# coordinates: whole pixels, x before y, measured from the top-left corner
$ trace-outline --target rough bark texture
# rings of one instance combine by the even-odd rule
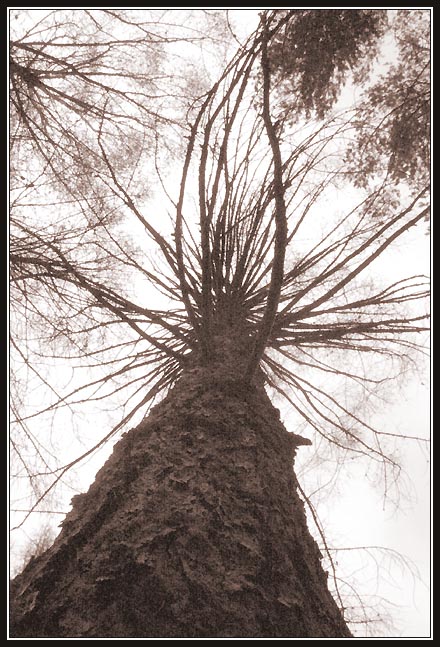
[[[327,587],[327,577],[321,566],[319,551],[307,528],[304,507],[296,492],[293,460],[297,444],[305,444],[302,438],[286,431],[262,386],[249,386],[220,371],[195,367],[188,370],[163,402],[156,406],[144,422],[123,436],[87,493],[73,498],[72,507],[53,546],[39,558],[33,559],[11,585],[11,637],[350,637],[350,633]]]

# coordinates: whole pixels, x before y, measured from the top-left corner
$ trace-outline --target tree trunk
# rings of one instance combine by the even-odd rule
[[[296,490],[293,461],[297,445],[307,443],[300,437],[286,431],[262,386],[251,386],[213,369],[194,367],[186,371],[170,393],[138,427],[123,435],[87,493],[74,497],[71,509],[53,546],[39,558],[33,559],[11,585],[11,637],[209,637],[351,637],[350,633],[327,587],[327,576],[321,566],[319,549],[308,531],[304,508]]]

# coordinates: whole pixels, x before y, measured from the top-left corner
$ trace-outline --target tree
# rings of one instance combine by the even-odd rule
[[[350,72],[356,72],[357,81],[365,81],[373,63],[380,39],[387,25],[387,12],[379,10],[336,10],[332,9],[320,11],[303,9],[301,10],[286,10],[282,13],[286,19],[274,38],[270,48],[270,59],[276,82],[283,96],[290,119],[297,120],[304,111],[308,118],[313,113],[322,118],[335,103],[340,93],[342,85]],[[290,105],[293,99],[296,110]]]
[[[404,182],[415,191],[419,190],[429,182],[430,160],[430,12],[425,10],[398,10],[390,13],[380,10],[307,10],[284,11],[289,18],[276,36],[271,47],[271,61],[287,120],[298,120],[303,112],[309,117],[313,112],[322,119],[339,99],[342,85],[350,81],[367,86],[354,117],[355,143],[348,147],[346,160],[359,186],[366,186],[372,176],[387,174],[394,183]],[[397,50],[397,55],[380,63],[380,73],[372,74],[383,34],[387,35],[389,48]]]
[[[417,11],[408,12],[398,10],[392,24],[395,35],[396,45],[399,49],[398,63],[391,66],[369,90],[368,100],[361,108],[356,126],[358,132],[357,147],[348,150],[348,159],[357,170],[357,181],[361,186],[372,171],[386,173],[396,183],[405,182],[415,193],[430,180],[430,14],[426,11]]]
[[[366,390],[383,387],[384,375],[359,373],[352,358],[374,356],[390,363],[409,361],[419,346],[417,336],[428,328],[423,304],[428,292],[427,277],[411,276],[378,284],[373,265],[398,240],[428,215],[428,187],[389,202],[394,177],[378,177],[372,189],[357,189],[345,213],[319,215],[326,198],[352,182],[342,160],[356,127],[350,111],[330,115],[327,103],[316,120],[300,121],[273,99],[274,53],[282,31],[297,20],[297,12],[265,11],[258,29],[225,67],[218,81],[192,107],[180,186],[174,205],[173,227],[161,228],[138,207],[122,169],[110,154],[102,115],[98,116],[94,144],[99,154],[101,177],[122,213],[140,222],[159,253],[154,267],[105,224],[98,232],[78,227],[77,240],[83,236],[87,246],[69,244],[69,237],[23,225],[12,279],[26,296],[35,283],[67,305],[69,353],[75,343],[77,358],[98,364],[98,377],[58,396],[45,409],[50,412],[74,402],[82,390],[109,399],[121,388],[126,389],[127,410],[115,428],[79,458],[46,472],[54,478],[32,505],[34,510],[74,464],[104,443],[157,395],[169,391],[146,420],[123,436],[87,494],[76,497],[54,545],[12,582],[12,636],[26,637],[350,637],[342,611],[343,602],[334,576],[336,603],[330,594],[319,551],[308,531],[302,499],[308,501],[291,468],[296,449],[312,441],[285,429],[265,391],[265,385],[282,394],[315,435],[344,456],[368,456],[388,474],[398,472],[399,466],[386,447],[390,434],[374,428],[325,385],[329,374]],[[166,306],[155,310],[132,289],[139,274],[166,297]],[[102,345],[95,331],[111,340]],[[124,337],[111,339],[115,329]]]
[[[204,81],[202,72],[188,80],[187,69],[195,52],[185,57],[178,51],[183,42],[199,55],[201,46],[216,39],[208,37],[214,23],[219,39],[222,35],[218,13],[209,11],[202,29],[191,13],[191,26],[181,25],[178,11],[173,13],[173,25],[166,12],[49,10],[36,12],[18,10],[11,13],[10,79],[11,87],[10,136],[10,191],[11,343],[11,352],[15,369],[11,376],[12,411],[20,429],[13,437],[12,461],[19,475],[28,474],[37,499],[45,488],[33,474],[48,471],[54,453],[31,428],[32,415],[41,411],[31,407],[30,422],[24,412],[30,394],[42,385],[57,399],[59,379],[52,379],[57,367],[76,360],[96,366],[94,353],[99,349],[101,366],[124,363],[116,358],[119,349],[138,343],[109,331],[118,328],[119,317],[110,315],[110,321],[101,321],[102,307],[83,286],[89,275],[101,284],[120,292],[127,266],[145,280],[150,273],[137,262],[126,230],[128,194],[121,193],[122,185],[131,192],[129,204],[142,202],[153,193],[153,182],[148,181],[158,163],[164,169],[168,157],[177,155],[182,146],[179,128],[195,92],[202,92]],[[57,252],[81,270],[77,284],[69,279]],[[128,207],[130,215],[142,227],[148,224],[138,209]],[[109,172],[117,169],[118,181]],[[47,369],[48,357],[55,363]]]
[[[37,535],[29,538],[27,543],[22,549],[20,554],[21,562],[18,566],[16,572],[12,574],[14,576],[23,571],[29,562],[47,551],[52,545],[55,539],[56,535],[53,528],[50,524],[45,524],[40,527]]]

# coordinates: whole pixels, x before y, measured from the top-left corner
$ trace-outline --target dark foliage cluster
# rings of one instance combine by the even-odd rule
[[[286,19],[283,27],[278,31],[271,44],[270,51],[270,60],[275,82],[280,85],[290,111],[289,118],[293,120],[300,119],[303,113],[309,119],[314,112],[318,118],[323,118],[336,101],[349,71],[356,71],[358,80],[362,79],[374,60],[379,38],[387,27],[387,13],[382,10],[323,9],[319,10],[305,9],[277,11],[277,18]]]

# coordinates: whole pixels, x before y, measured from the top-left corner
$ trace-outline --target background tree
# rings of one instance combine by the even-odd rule
[[[325,104],[319,122],[300,123],[271,99],[272,72],[271,49],[298,13],[264,12],[260,27],[224,70],[222,76],[192,109],[180,191],[174,202],[174,219],[164,225],[142,215],[122,169],[109,151],[105,118],[101,113],[96,122],[95,141],[104,180],[114,204],[140,222],[159,252],[153,266],[107,224],[96,232],[79,225],[74,246],[66,236],[19,224],[19,251],[11,277],[27,300],[28,286],[37,281],[36,301],[44,297],[41,284],[67,304],[69,357],[76,334],[84,345],[76,344],[77,357],[97,365],[100,376],[54,398],[46,411],[74,403],[81,391],[107,400],[122,388],[128,393],[123,418],[110,433],[83,454],[83,458],[115,434],[134,413],[172,385],[177,384],[152,421],[130,433],[86,498],[77,501],[55,546],[15,581],[14,596],[18,604],[16,632],[39,631],[43,635],[92,635],[101,629],[105,635],[142,635],[165,635],[174,626],[183,636],[194,619],[194,608],[209,590],[213,625],[193,624],[196,635],[235,635],[246,595],[253,603],[245,635],[346,635],[346,629],[327,595],[322,570],[306,531],[301,507],[289,469],[278,456],[280,447],[296,446],[307,442],[295,435],[285,436],[261,387],[265,383],[282,394],[322,442],[345,456],[367,455],[382,466],[386,477],[400,468],[386,449],[389,434],[369,425],[326,385],[329,373],[370,391],[391,377],[391,368],[419,347],[415,335],[427,329],[422,303],[427,294],[426,277],[414,276],[379,284],[371,269],[387,248],[428,215],[426,186],[410,198],[400,195],[391,203],[388,198],[392,178],[378,178],[372,191],[358,191],[344,214],[318,216],[326,198],[348,182],[343,156],[357,128],[350,111],[331,116]],[[157,505],[154,484],[141,481],[146,435],[150,444],[150,475],[165,473],[165,488],[159,500],[175,514],[176,488],[189,489],[190,501],[205,486],[209,491],[209,522],[202,522],[202,510],[187,512],[199,530],[212,529],[218,509],[211,500],[219,487],[228,512],[219,527],[238,527],[252,491],[255,498],[254,517],[240,533],[215,531],[215,538],[232,546],[245,545],[252,535],[260,538],[245,559],[233,551],[236,569],[228,573],[226,601],[219,592],[219,574],[194,591],[198,570],[191,561],[200,546],[207,548],[206,537],[169,518],[156,520],[151,539],[159,544],[158,552],[141,549],[132,523],[139,509],[130,505],[144,487]],[[98,550],[107,604],[97,628],[78,616],[78,608],[67,617],[56,595],[43,604],[54,611],[42,626],[41,603],[33,605],[35,568],[46,582],[60,579],[60,564],[71,563],[73,552],[88,564]],[[149,585],[160,587],[160,607],[145,615],[133,608],[127,625],[115,627],[107,613],[133,597],[129,592],[117,599],[114,584],[128,583],[132,569],[149,562]],[[200,434],[198,465],[211,456],[226,456],[201,473],[180,449],[189,443],[188,429]],[[234,446],[232,474],[230,446],[212,446],[211,428],[223,429],[226,443],[242,415],[248,420]],[[163,309],[151,309],[152,296],[139,300],[136,276],[144,276],[166,299]],[[164,575],[169,542],[179,541],[186,536],[179,564],[171,569],[178,579]],[[326,628],[303,609],[306,596],[325,599]],[[283,478],[291,485],[281,494],[283,523],[258,516],[263,509],[272,509]],[[272,590],[284,565],[293,559],[284,545],[291,532],[297,566],[289,565],[285,592]],[[358,358],[373,355],[390,362],[376,374],[357,371]],[[37,498],[34,509],[77,460],[47,470],[54,478]],[[127,555],[108,555],[105,547],[122,543],[116,528],[128,532]],[[167,467],[172,449],[164,431],[172,425],[172,442],[179,452],[179,474]],[[311,590],[301,583],[298,553],[302,554],[311,577]],[[256,448],[258,471],[246,451],[249,433]],[[232,481],[231,491],[238,495],[239,509],[232,507],[224,485]],[[277,429],[278,449],[265,430],[264,419]],[[249,479],[245,497],[237,475],[241,468]],[[271,610],[262,617],[260,611],[266,588]],[[174,608],[168,593],[177,590],[184,601]],[[170,417],[170,408],[187,420],[183,427]],[[270,483],[271,465],[278,465],[279,481]],[[123,341],[110,341],[114,329],[123,331]],[[201,551],[209,563],[215,564],[219,555]],[[109,499],[110,492],[120,492],[122,504]],[[231,626],[225,626],[226,609],[233,610]],[[135,544],[136,566],[127,562]],[[153,604],[150,598],[140,600],[142,610]],[[131,442],[129,466],[123,449]],[[218,408],[232,408],[224,420]],[[17,421],[23,426],[28,420],[18,412]],[[122,571],[104,570],[116,562]],[[214,485],[210,474],[222,475]],[[108,510],[117,511],[111,524]],[[105,330],[107,347],[100,343]],[[301,531],[290,530],[293,521]]]
[[[399,50],[398,63],[388,63],[388,69],[368,91],[368,100],[361,106],[356,126],[358,132],[357,147],[348,148],[348,160],[357,170],[357,183],[362,185],[372,172],[388,176],[396,183],[405,183],[414,193],[430,180],[430,17],[429,12],[416,10],[409,13],[399,9],[394,17],[391,26],[394,32],[395,46]]]
[[[20,554],[20,563],[17,565],[16,572],[12,572],[12,576],[19,574],[27,565],[31,560],[36,558],[45,553],[52,545],[56,537],[56,533],[50,523],[43,524],[40,527],[37,534],[28,538],[28,542]]]
[[[346,94],[348,89],[364,84],[367,89],[362,93],[353,121],[356,131],[353,144],[347,147],[347,162],[358,186],[367,186],[372,178],[388,176],[394,184],[402,182],[417,192],[429,181],[430,159],[430,12],[425,10],[327,10],[319,11],[306,9],[284,12],[290,18],[278,33],[271,47],[271,62],[286,118],[291,121],[299,120],[303,114],[323,118],[339,99],[344,83]],[[377,60],[380,46],[388,52],[375,71],[374,64]]]
[[[119,315],[102,316],[104,311],[99,301],[84,286],[90,276],[101,286],[119,291],[130,266],[132,283],[149,280],[149,272],[136,260],[129,230],[137,220],[141,231],[149,225],[135,206],[154,194],[152,176],[158,163],[164,170],[168,159],[183,149],[180,129],[193,95],[202,91],[204,81],[201,65],[198,75],[189,74],[193,57],[200,55],[207,40],[215,50],[216,38],[222,40],[222,15],[205,11],[203,21],[198,15],[173,12],[173,23],[166,12],[52,10],[35,12],[11,11],[10,79],[11,83],[10,139],[10,173],[11,353],[15,368],[11,378],[12,411],[19,429],[12,435],[14,474],[30,478],[35,501],[44,490],[44,478],[33,476],[49,470],[55,454],[30,425],[35,415],[41,413],[40,398],[46,398],[47,425],[59,399],[60,376],[71,363],[96,370],[104,381],[109,379],[107,368],[114,365],[114,379],[125,362],[119,354],[135,342],[121,331]],[[75,281],[66,271],[63,259],[77,270]],[[81,375],[76,383],[84,389],[91,379]],[[112,177],[109,168],[117,170],[118,180]],[[181,25],[183,18],[192,20],[190,25]],[[40,387],[50,390],[41,397]],[[86,398],[92,399],[93,384]],[[186,43],[185,56],[179,50]],[[215,29],[216,37],[207,35]],[[75,426],[73,411],[70,423]]]

